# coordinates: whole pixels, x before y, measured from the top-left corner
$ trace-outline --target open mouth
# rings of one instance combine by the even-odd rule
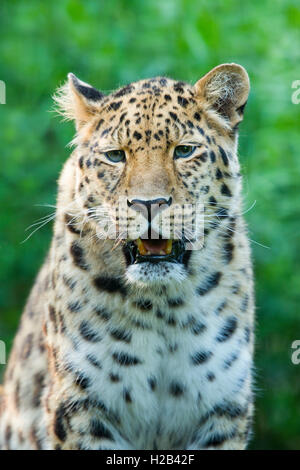
[[[157,263],[162,261],[176,263],[182,263],[185,252],[185,244],[183,240],[151,239],[143,239],[139,238],[136,240],[127,242],[124,246],[124,251],[128,265],[146,262]]]

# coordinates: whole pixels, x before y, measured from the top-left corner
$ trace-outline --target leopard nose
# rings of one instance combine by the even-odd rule
[[[163,198],[158,198],[150,200],[137,199],[127,200],[128,207],[130,207],[137,212],[141,213],[144,218],[148,220],[149,226],[159,212],[161,212],[172,204],[172,197],[169,197],[169,199]]]
[[[127,200],[127,203],[128,207],[131,207],[136,210],[139,210],[139,207],[144,206],[148,209],[152,209],[150,208],[156,206],[160,209],[163,209],[172,204],[172,197],[169,197],[169,199],[163,198],[158,198],[150,200],[136,199]]]

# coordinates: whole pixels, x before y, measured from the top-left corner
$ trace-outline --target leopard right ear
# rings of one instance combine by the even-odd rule
[[[68,81],[63,86],[58,89],[53,97],[56,104],[56,111],[66,120],[75,120],[76,129],[78,130],[88,122],[99,110],[101,101],[105,95],[90,85],[80,80],[74,74],[70,73],[68,75]]]
[[[223,64],[216,67],[199,80],[194,85],[197,97],[204,99],[210,109],[212,109],[225,118],[232,128],[237,127],[242,120],[245,106],[247,102],[248,96],[250,89],[249,77],[245,69],[239,64],[232,63],[228,64]]]

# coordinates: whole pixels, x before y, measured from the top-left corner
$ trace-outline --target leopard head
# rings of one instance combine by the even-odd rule
[[[238,126],[242,119],[249,92],[249,78],[244,68],[236,64],[223,64],[213,69],[193,85],[183,82],[161,77],[143,80],[130,84],[110,94],[106,95],[70,74],[66,83],[55,96],[59,111],[65,118],[75,120],[76,129],[74,158],[76,170],[76,184],[73,190],[73,198],[77,209],[93,226],[98,238],[106,238],[121,246],[126,263],[126,275],[130,281],[139,283],[162,282],[186,277],[188,263],[194,248],[200,250],[215,221],[234,213],[240,193],[240,180],[239,165],[236,153]]]

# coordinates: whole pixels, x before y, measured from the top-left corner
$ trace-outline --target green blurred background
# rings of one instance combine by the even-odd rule
[[[95,1],[63,0],[56,2],[2,0],[0,6],[0,78],[6,83],[7,105],[0,105],[1,163],[0,195],[1,207],[0,230],[0,339],[5,341],[9,351],[25,300],[47,250],[51,237],[51,224],[47,225],[22,244],[27,233],[25,229],[37,219],[52,211],[37,204],[54,204],[58,173],[69,154],[66,144],[72,139],[73,125],[62,123],[49,111],[52,107],[51,96],[57,86],[63,82],[70,71],[105,92],[126,83],[150,76],[163,75],[194,82],[211,68],[221,63],[234,61],[245,66],[250,75],[252,90],[240,136],[240,158],[244,175],[245,210],[256,204],[246,215],[251,235],[256,278],[257,310],[257,334],[256,359],[257,405],[254,440],[250,446],[255,449],[300,449],[300,367],[291,363],[291,343],[300,337],[300,275],[299,271],[300,205],[299,191],[300,105],[292,104],[292,82],[300,78],[300,9],[298,0],[255,0],[242,2],[238,0],[125,0]],[[5,367],[0,365],[0,376]]]

